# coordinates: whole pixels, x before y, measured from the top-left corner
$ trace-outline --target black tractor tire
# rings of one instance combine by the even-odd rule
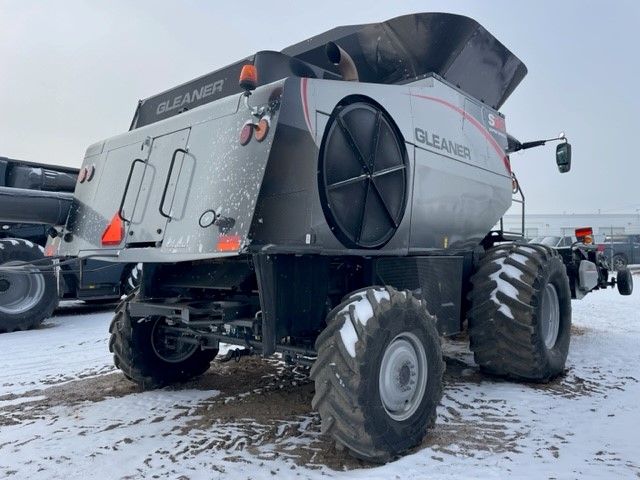
[[[9,267],[31,262],[38,261],[37,265],[29,267],[30,273],[21,273],[17,271],[0,270],[0,333],[34,328],[52,315],[59,302],[57,283],[55,274],[51,270],[51,263],[43,262],[45,258],[43,248],[25,239],[0,239],[0,267]],[[40,271],[37,267],[44,267],[48,269]]]
[[[444,368],[439,338],[434,319],[427,311],[425,305],[406,291],[398,291],[391,287],[371,287],[353,293],[329,313],[326,328],[316,340],[317,358],[311,370],[311,377],[315,382],[315,394],[311,406],[320,413],[323,433],[331,435],[339,445],[348,448],[354,456],[374,463],[385,463],[405,451],[419,445],[436,418],[436,410],[442,396],[442,379]]]
[[[615,254],[612,260],[612,264],[613,266],[612,270],[617,271],[623,270],[623,269],[627,268],[628,264],[628,260],[625,255],[619,254]]]
[[[625,268],[617,271],[616,280],[617,287],[618,291],[621,295],[626,296],[631,295],[633,291],[633,280],[632,275],[628,268]]]
[[[187,381],[207,371],[211,362],[218,353],[217,349],[202,350],[199,346],[180,341],[180,337],[170,337],[162,328],[167,325],[165,317],[157,316],[131,319],[128,309],[129,302],[135,301],[137,290],[130,294],[117,306],[114,317],[110,325],[109,351],[113,353],[115,366],[121,370],[128,379],[140,385],[145,389],[152,389]]]
[[[542,245],[528,244],[506,244],[489,249],[479,263],[476,272],[471,278],[472,289],[469,295],[470,307],[467,313],[470,347],[474,354],[475,361],[485,373],[533,382],[548,382],[564,370],[570,342],[571,320],[571,297],[569,281],[561,257],[550,248]]]
[[[128,265],[123,272],[121,280],[121,290],[124,295],[129,295],[140,286],[141,281],[142,277],[142,263]]]

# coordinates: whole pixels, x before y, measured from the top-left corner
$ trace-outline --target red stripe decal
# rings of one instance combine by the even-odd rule
[[[480,122],[463,110],[456,106],[439,98],[415,94],[407,94],[407,95],[436,102],[448,107],[456,111],[477,128],[482,133],[502,159],[507,171],[511,176],[511,171],[509,162],[502,148]]]
[[[309,110],[307,98],[307,86],[308,78],[304,77],[301,79],[302,83],[301,87],[302,91],[302,99],[305,118],[309,132],[313,135],[311,123]]]

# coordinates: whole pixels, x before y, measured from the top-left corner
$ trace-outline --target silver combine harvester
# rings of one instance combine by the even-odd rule
[[[66,225],[53,234],[48,250],[57,258],[75,257],[144,264],[141,286],[119,304],[110,327],[110,346],[116,365],[129,379],[149,389],[184,381],[207,371],[222,342],[239,346],[235,354],[280,354],[285,361],[308,364],[316,388],[312,406],[321,414],[323,430],[359,458],[383,463],[418,445],[435,419],[442,392],[443,362],[439,335],[451,335],[467,328],[476,362],[485,373],[543,383],[563,372],[570,342],[571,299],[616,284],[621,294],[631,294],[632,280],[627,269],[612,280],[587,231],[579,232],[580,242],[563,252],[523,241],[522,237],[495,228],[514,200],[524,202],[508,154],[549,141],[521,143],[508,134],[500,108],[526,74],[526,65],[474,20],[449,13],[419,13],[372,24],[339,27],[279,51],[261,51],[234,64],[139,102],[130,131],[88,147]],[[570,169],[570,144],[561,135],[555,156],[561,173]]]

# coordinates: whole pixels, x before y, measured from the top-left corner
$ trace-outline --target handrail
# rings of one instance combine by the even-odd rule
[[[177,154],[181,152],[188,155],[188,150],[179,148],[174,151],[172,157],[171,162],[166,180],[161,199],[159,206],[159,213],[164,217],[170,220],[172,218],[170,214],[165,213],[163,208],[168,188],[175,162]]]
[[[131,164],[130,169],[125,186],[124,192],[123,193],[118,211],[118,215],[121,220],[127,222],[131,223],[131,220],[126,219],[123,214],[123,209],[126,198],[130,184],[132,176],[136,163],[146,163],[146,160],[141,159],[137,157]]]

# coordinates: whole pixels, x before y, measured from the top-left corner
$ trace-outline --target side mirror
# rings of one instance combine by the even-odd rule
[[[556,162],[560,173],[566,173],[570,171],[571,165],[571,145],[567,142],[563,142],[565,143],[558,144],[556,148]]]

